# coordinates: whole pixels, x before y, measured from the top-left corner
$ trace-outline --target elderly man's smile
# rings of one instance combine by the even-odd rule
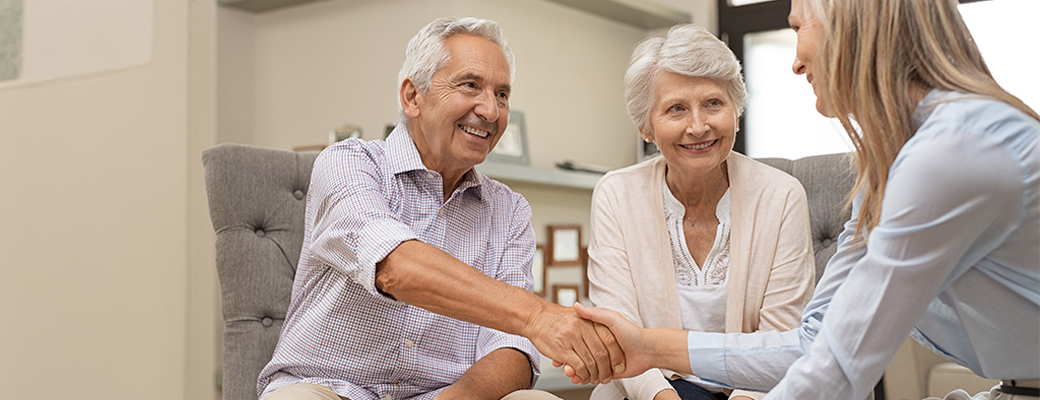
[[[456,125],[462,130],[467,133],[474,136],[481,138],[485,138],[491,135],[489,131],[479,129],[467,126],[460,124]]]

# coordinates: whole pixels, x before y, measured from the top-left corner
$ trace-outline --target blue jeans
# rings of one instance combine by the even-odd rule
[[[682,400],[725,400],[729,397],[723,393],[712,393],[696,384],[682,379],[678,379],[669,381],[671,385],[676,391]]]

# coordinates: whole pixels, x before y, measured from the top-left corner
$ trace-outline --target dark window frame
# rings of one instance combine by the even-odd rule
[[[717,0],[719,36],[729,47],[734,53],[739,61],[744,65],[744,36],[749,33],[777,30],[790,27],[787,19],[790,9],[791,0],[775,0],[739,6],[730,5],[728,0]],[[746,154],[746,146],[745,139],[747,132],[743,115],[739,122],[740,133],[735,137],[734,150]],[[991,0],[958,0],[960,4],[971,3]]]

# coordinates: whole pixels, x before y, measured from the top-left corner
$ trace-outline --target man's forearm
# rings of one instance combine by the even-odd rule
[[[381,262],[377,265],[376,288],[398,300],[435,313],[513,334],[524,335],[529,320],[549,303],[525,290],[496,280],[456,259],[447,253],[430,245],[416,241],[403,242]]]
[[[377,265],[375,282],[378,289],[400,301],[442,315],[504,332],[527,337],[541,353],[552,359],[575,367],[578,380],[583,382],[604,383],[610,379],[613,370],[623,370],[624,355],[609,331],[605,329],[597,330],[594,324],[577,316],[572,308],[555,305],[523,289],[496,280],[431,245],[416,241],[403,242]]]
[[[530,360],[526,354],[514,348],[501,348],[493,351],[473,364],[460,378],[457,382],[444,389],[438,396],[437,400],[462,399],[487,399],[492,400],[499,399],[513,391],[529,389],[531,385],[533,371]]]

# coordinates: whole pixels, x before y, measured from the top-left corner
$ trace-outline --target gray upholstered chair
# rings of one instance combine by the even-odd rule
[[[204,151],[202,156],[211,221],[215,230],[216,262],[221,288],[221,300],[224,323],[222,392],[225,400],[257,399],[257,381],[259,373],[272,356],[289,303],[293,279],[301,250],[304,231],[304,217],[306,198],[312,166],[318,152],[295,152],[232,144],[223,144]]]
[[[228,400],[256,399],[256,384],[259,373],[271,358],[289,302],[293,278],[302,246],[305,204],[312,166],[318,152],[295,152],[232,144],[223,144],[203,151],[203,159],[210,214],[216,236],[216,264],[220,278],[224,333],[223,399]],[[853,182],[844,155],[824,155],[795,160],[775,159],[761,160],[797,177],[807,191],[818,278],[836,247],[835,240],[848,216],[843,210],[844,197]]]
[[[842,232],[844,224],[850,217],[850,210],[845,210],[846,197],[854,183],[854,175],[851,169],[847,153],[806,157],[796,160],[777,158],[758,159],[797,178],[807,193],[811,232],[816,266],[816,280],[818,281],[823,274],[826,264],[836,251],[838,235]]]

